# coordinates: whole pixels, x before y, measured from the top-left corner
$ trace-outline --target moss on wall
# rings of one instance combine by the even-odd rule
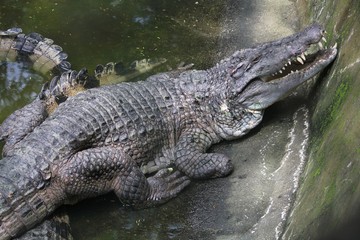
[[[339,52],[337,59],[327,72],[319,77],[318,84],[315,89],[311,105],[313,112],[311,119],[312,127],[312,139],[309,151],[309,161],[304,174],[302,185],[297,196],[292,214],[288,220],[288,226],[282,238],[287,239],[315,239],[340,230],[360,211],[360,130],[360,54],[360,1],[352,0],[328,1],[319,0],[315,1],[298,0],[297,3],[302,25],[307,25],[312,22],[319,22],[327,29],[329,45],[338,42]]]

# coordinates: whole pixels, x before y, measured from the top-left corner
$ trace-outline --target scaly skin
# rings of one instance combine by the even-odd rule
[[[28,231],[20,237],[14,239],[19,240],[72,240],[73,238],[71,234],[71,229],[69,223],[69,217],[63,212],[59,213],[57,213],[52,217],[47,219],[38,226]]]
[[[74,203],[82,199],[114,191],[123,203],[141,207],[147,207],[162,203],[174,197],[190,183],[190,179],[203,179],[227,176],[232,170],[231,160],[223,154],[205,152],[211,145],[220,141],[239,138],[258,125],[262,118],[264,109],[285,96],[295,88],[316,74],[333,61],[337,53],[336,47],[318,52],[318,57],[297,72],[288,74],[270,82],[262,80],[280,70],[290,59],[295,58],[305,52],[309,45],[319,42],[324,35],[321,26],[314,25],[301,32],[283,39],[236,52],[229,58],[222,61],[211,69],[201,71],[193,70],[180,73],[166,73],[155,75],[142,82],[121,84],[90,89],[69,98],[38,126],[10,148],[0,164],[0,240],[7,239],[18,236],[38,223],[60,206],[67,203]],[[148,179],[139,168],[152,162],[158,167],[158,173]],[[168,167],[173,167],[176,171],[170,171]]]
[[[140,61],[136,61],[131,65],[131,69],[119,68],[119,64],[109,63],[104,67],[100,64],[96,69],[96,79],[88,75],[85,68],[79,72],[70,70],[70,63],[66,61],[67,55],[63,53],[61,47],[56,45],[52,45],[53,41],[35,33],[24,35],[19,28],[13,28],[6,31],[0,31],[0,61],[24,61],[32,65],[33,69],[44,74],[51,72],[56,75],[50,82],[45,84],[38,97],[31,103],[16,111],[4,121],[0,128],[0,139],[6,139],[6,143],[3,149],[3,156],[5,156],[10,149],[32,131],[37,126],[41,124],[57,107],[60,103],[65,101],[69,96],[73,96],[87,88],[95,87],[111,79],[118,82],[130,80],[132,78],[150,70],[166,61],[165,59],[155,60],[145,59]],[[72,239],[68,225],[68,217],[56,215],[46,220],[40,225],[18,238],[19,240],[40,239]]]

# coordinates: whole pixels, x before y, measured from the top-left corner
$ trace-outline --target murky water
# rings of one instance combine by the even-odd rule
[[[164,71],[169,67],[173,68],[183,61],[187,63],[194,63],[197,68],[202,68],[211,66],[213,53],[217,42],[219,20],[223,5],[222,1],[162,0],[143,0],[139,1],[123,0],[93,1],[45,1],[41,0],[35,1],[3,1],[0,6],[0,29],[5,30],[11,27],[21,27],[25,33],[36,32],[54,40],[59,45],[69,54],[69,60],[76,71],[85,66],[91,73],[97,64],[104,64],[111,61],[122,62],[128,67],[132,61],[147,58],[167,58],[167,64],[155,71]],[[0,102],[0,122],[12,111],[3,109],[9,105],[13,105],[15,109],[29,101],[29,96],[34,94],[24,89],[20,89],[13,94],[17,96],[16,102],[7,101],[6,106]],[[28,81],[27,86],[32,86],[35,92],[42,86],[36,81]],[[1,99],[10,88],[8,83],[7,85],[0,85],[0,93]],[[4,69],[0,83],[4,83]],[[25,84],[28,78],[26,77],[21,81]]]
[[[15,109],[19,108],[36,97],[44,81],[44,77],[28,68],[25,63],[19,62],[10,62],[8,63],[0,63],[0,122],[2,122],[6,116],[12,113]]]
[[[193,61],[200,64],[199,55],[209,57],[208,51],[215,44],[218,19],[221,12],[221,1],[195,1],[187,0],[183,1],[149,0],[132,1],[127,0],[81,1],[2,1],[0,19],[0,25],[1,29],[13,26],[21,26],[25,32],[36,31],[49,37],[66,49],[75,68],[79,68],[85,66],[91,69],[97,64],[112,61],[121,61],[128,63],[136,59],[173,56],[173,59],[168,59],[175,63],[179,61]],[[195,50],[199,54],[193,54]]]

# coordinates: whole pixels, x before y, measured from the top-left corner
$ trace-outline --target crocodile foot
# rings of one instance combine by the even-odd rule
[[[148,199],[150,203],[154,202],[157,204],[163,203],[178,195],[178,193],[182,191],[190,182],[190,179],[179,171],[173,172],[173,168],[168,168],[160,170],[152,177],[146,178],[152,190],[151,194]]]

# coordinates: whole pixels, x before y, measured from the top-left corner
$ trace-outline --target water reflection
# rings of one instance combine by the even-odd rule
[[[36,97],[40,90],[43,82],[43,78],[40,74],[36,73],[30,69],[28,65],[24,62],[10,62],[6,63],[0,63],[0,122],[2,122],[5,117],[11,113],[16,109],[22,106],[23,104],[32,100]]]

